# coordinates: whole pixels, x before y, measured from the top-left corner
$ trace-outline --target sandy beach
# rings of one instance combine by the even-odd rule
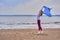
[[[58,28],[53,29],[55,28],[48,28],[50,29],[46,29],[42,30],[45,32],[42,34],[38,35],[36,34],[38,30],[36,29],[1,29],[0,32],[0,40],[60,40],[60,29]]]

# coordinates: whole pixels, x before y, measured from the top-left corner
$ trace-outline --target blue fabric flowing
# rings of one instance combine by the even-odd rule
[[[50,12],[51,10],[51,8],[44,6],[43,5],[44,9],[43,14],[48,15],[46,16],[51,17],[52,16]]]

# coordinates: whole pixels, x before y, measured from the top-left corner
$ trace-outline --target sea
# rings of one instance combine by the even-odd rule
[[[37,15],[0,15],[0,29],[37,29],[38,28],[37,23]],[[42,28],[60,28],[60,15],[52,15],[52,17],[44,16],[44,14],[41,18],[40,16],[41,24]]]

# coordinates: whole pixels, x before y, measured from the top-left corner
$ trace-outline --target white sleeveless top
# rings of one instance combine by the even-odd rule
[[[40,16],[37,15],[37,20],[40,20]]]

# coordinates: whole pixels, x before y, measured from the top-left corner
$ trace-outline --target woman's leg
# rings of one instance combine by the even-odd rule
[[[39,31],[42,31],[41,22],[41,20],[37,20],[38,28]]]

